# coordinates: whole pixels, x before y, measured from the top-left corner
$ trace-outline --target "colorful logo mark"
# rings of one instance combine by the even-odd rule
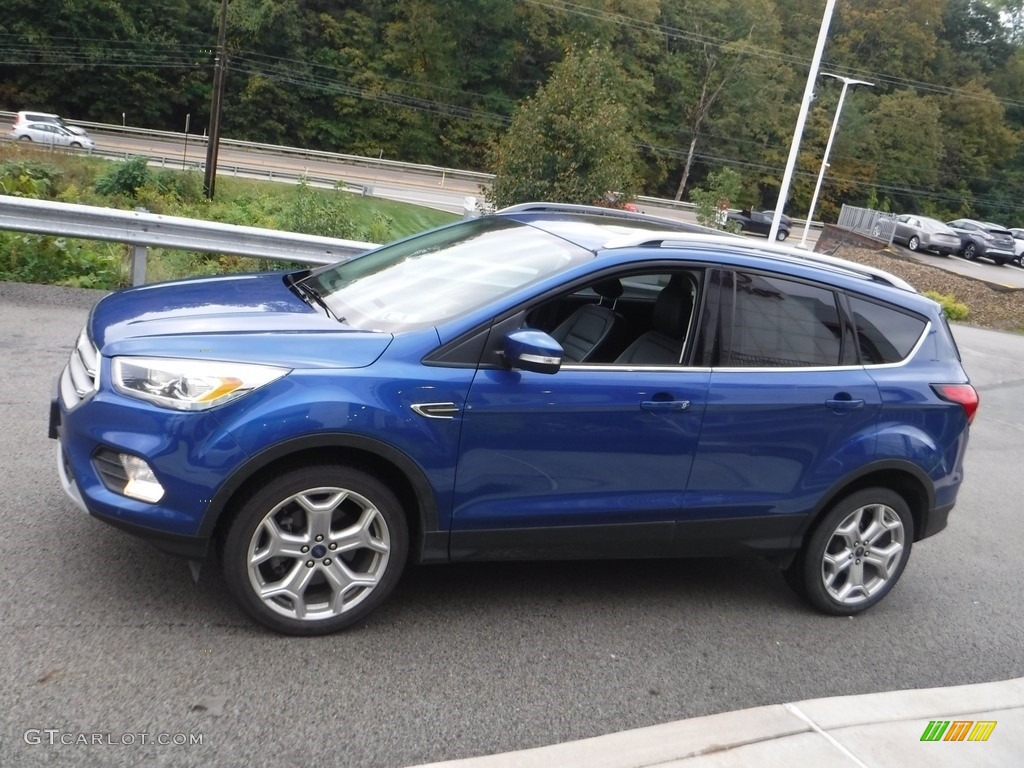
[[[987,741],[997,725],[997,721],[930,721],[920,739],[922,741]]]

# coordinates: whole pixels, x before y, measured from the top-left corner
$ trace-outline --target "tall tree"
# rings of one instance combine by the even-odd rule
[[[924,73],[928,72],[937,54],[937,37],[942,28],[942,11],[948,0],[850,0],[838,4],[826,52],[827,60],[831,64],[864,72],[883,73],[887,78],[921,80]]]
[[[535,96],[520,105],[509,128],[493,150],[495,179],[488,199],[499,207],[532,200],[594,204],[603,201],[609,193],[617,193],[620,200],[629,200],[636,194],[639,182],[639,158],[631,127],[634,105],[623,97],[633,89],[623,76],[618,61],[606,47],[570,50]]]
[[[863,154],[874,163],[876,181],[884,196],[894,201],[893,209],[928,212],[941,207],[936,188],[945,151],[943,140],[940,108],[934,96],[922,96],[907,88],[880,96],[867,124],[863,126],[862,140],[866,150]]]
[[[663,100],[662,114],[673,116],[675,123],[675,143],[687,146],[674,199],[681,199],[689,180],[698,145],[714,110],[719,106],[730,87],[763,65],[763,59],[756,54],[757,48],[774,39],[779,30],[771,0],[751,0],[740,4],[727,0],[663,0],[660,19],[664,47],[656,78],[657,91]]]

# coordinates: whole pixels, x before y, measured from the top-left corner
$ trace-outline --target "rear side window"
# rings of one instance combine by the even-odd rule
[[[850,305],[854,320],[858,345],[863,364],[868,365],[877,364],[898,363],[905,359],[914,348],[925,329],[927,323],[922,319],[889,306],[851,297]]]
[[[747,273],[720,272],[719,334],[717,344],[716,364],[725,367],[828,367],[842,364],[844,328],[833,292],[824,288],[778,277]]]

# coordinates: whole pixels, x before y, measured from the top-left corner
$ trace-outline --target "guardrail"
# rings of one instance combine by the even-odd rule
[[[316,265],[331,263],[352,257],[377,246],[372,243],[160,215],[142,211],[126,211],[0,195],[0,229],[32,233],[127,243],[132,246],[131,269],[133,285],[144,284],[148,247],[156,247],[235,255]]]

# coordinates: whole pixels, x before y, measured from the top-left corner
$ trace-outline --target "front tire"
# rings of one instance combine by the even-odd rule
[[[963,254],[964,258],[968,260],[974,260],[977,256],[977,246],[973,243],[969,243],[964,247]]]
[[[789,233],[787,230],[779,229],[776,234],[776,240],[781,242],[787,239]]]
[[[347,466],[320,463],[277,475],[243,499],[222,543],[222,567],[227,586],[244,611],[255,621],[275,631],[293,635],[320,635],[338,631],[363,619],[386,599],[400,578],[408,552],[408,525],[400,504],[388,487],[374,476]]]
[[[786,573],[790,585],[820,611],[834,615],[855,615],[877,604],[897,583],[909,558],[914,535],[914,522],[908,506],[902,496],[888,489],[876,487],[855,492],[836,503],[825,515],[808,539],[796,560]]]

